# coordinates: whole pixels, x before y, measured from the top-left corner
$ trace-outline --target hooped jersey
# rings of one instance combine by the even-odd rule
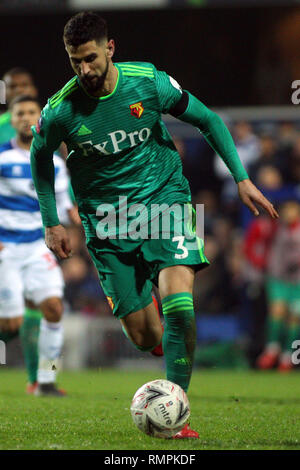
[[[43,227],[37,193],[34,187],[31,173],[30,162],[30,152],[17,146],[15,139],[13,139],[0,147],[0,242],[7,243],[29,243],[44,238]],[[62,159],[54,154],[55,182],[55,188],[58,210],[63,222],[67,220],[66,213],[72,206],[68,191],[68,177],[65,165]]]

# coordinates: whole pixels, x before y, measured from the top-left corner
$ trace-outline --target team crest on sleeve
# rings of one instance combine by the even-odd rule
[[[142,115],[144,111],[144,106],[143,108],[142,102],[138,102],[129,106],[131,111],[131,115],[139,119]]]
[[[43,120],[41,115],[35,127],[36,128],[36,132],[39,134],[43,124]]]

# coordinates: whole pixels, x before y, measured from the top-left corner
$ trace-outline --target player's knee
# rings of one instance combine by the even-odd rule
[[[0,330],[1,330],[13,333],[19,330],[21,326],[23,321],[23,317],[14,317],[16,318],[1,319],[0,324]]]
[[[171,295],[176,294],[183,292],[193,292],[193,286],[195,273],[193,268],[189,266],[179,265],[164,268],[160,271],[159,278],[159,287],[161,298]]]
[[[154,346],[153,342],[147,338],[143,335],[136,335],[133,339],[133,341],[137,348],[139,348],[143,349],[143,348],[147,349],[152,347],[153,346]]]
[[[46,300],[41,304],[40,308],[45,318],[48,322],[58,322],[61,320],[63,312],[63,307],[62,300],[59,298],[54,297]]]

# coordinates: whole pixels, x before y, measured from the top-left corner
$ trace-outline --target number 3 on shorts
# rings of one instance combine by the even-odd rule
[[[188,249],[183,245],[185,237],[183,236],[176,236],[172,238],[172,242],[178,242],[177,247],[178,250],[182,250],[182,253],[177,253],[174,255],[176,259],[183,259],[187,257],[188,255]]]

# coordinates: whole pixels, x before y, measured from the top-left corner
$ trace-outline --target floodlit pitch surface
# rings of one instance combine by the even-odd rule
[[[0,367],[0,449],[47,449],[156,450],[245,449],[300,449],[300,373],[296,372],[288,374],[249,372],[209,371],[195,371],[189,393],[191,408],[191,426],[200,433],[200,440],[179,441],[155,439],[143,434],[135,428],[130,415],[130,401],[136,390],[144,383],[164,375],[162,371],[147,371],[143,372],[107,370],[76,372],[64,372],[60,374],[60,385],[68,391],[68,398],[40,398],[24,395],[25,372],[9,369],[5,366]]]

